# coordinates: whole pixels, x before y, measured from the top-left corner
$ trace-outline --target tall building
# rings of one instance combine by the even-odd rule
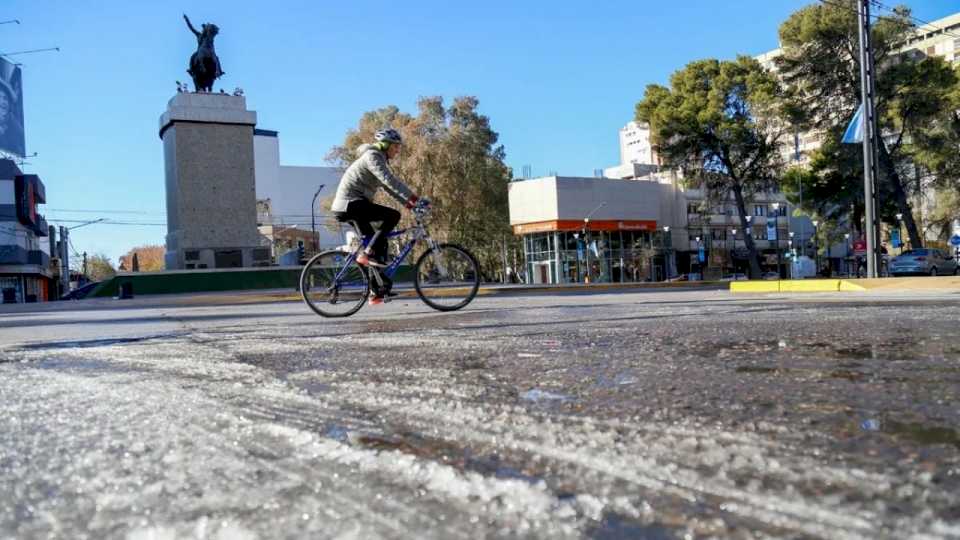
[[[38,205],[45,203],[45,186],[38,176],[23,173],[11,159],[0,159],[0,303],[20,303],[45,301],[55,296],[53,277],[50,267],[50,256],[48,243],[40,239],[49,236],[47,221],[38,212]]]
[[[658,158],[651,144],[650,137],[650,129],[648,125],[632,121],[619,130],[620,153],[621,165],[639,164],[650,165],[658,165]]]

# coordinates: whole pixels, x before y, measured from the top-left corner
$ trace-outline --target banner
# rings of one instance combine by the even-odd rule
[[[0,56],[0,151],[20,157],[26,157],[23,110],[22,81],[21,71],[19,67]]]

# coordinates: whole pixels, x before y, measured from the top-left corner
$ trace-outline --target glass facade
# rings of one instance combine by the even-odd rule
[[[590,231],[585,234],[579,231],[555,231],[529,234],[523,237],[528,283],[607,283],[664,280],[666,256],[669,251],[668,235],[659,231]]]

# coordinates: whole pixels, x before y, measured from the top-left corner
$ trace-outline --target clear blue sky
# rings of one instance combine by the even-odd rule
[[[591,175],[593,170],[619,162],[617,130],[630,120],[647,83],[664,83],[672,72],[694,59],[762,53],[777,46],[777,27],[791,13],[809,0],[690,0],[681,2],[608,0],[602,2],[493,0],[485,2],[413,1],[322,2],[314,0],[97,1],[57,0],[7,0],[0,9],[0,20],[19,19],[22,25],[0,25],[0,52],[58,46],[62,52],[23,56],[27,149],[38,154],[25,169],[41,176],[47,187],[47,219],[110,218],[117,221],[165,222],[163,162],[157,120],[175,89],[175,80],[187,81],[186,62],[197,45],[180,16],[187,13],[195,25],[212,21],[222,28],[216,44],[226,75],[216,87],[245,89],[249,107],[259,112],[259,127],[280,131],[281,162],[288,165],[322,165],[324,155],[366,111],[393,103],[411,113],[419,95],[476,95],[506,148],[508,164],[519,172],[522,165],[531,165],[535,174]],[[164,226],[91,225],[74,231],[73,244],[79,251],[103,252],[113,260],[136,244],[164,243]],[[910,3],[918,17],[934,20],[959,10],[956,0],[916,0]],[[134,212],[65,212],[60,209]]]

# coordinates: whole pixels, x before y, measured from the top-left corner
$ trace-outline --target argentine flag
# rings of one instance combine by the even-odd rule
[[[865,125],[863,119],[863,112],[864,106],[861,102],[861,104],[854,115],[843,136],[842,143],[849,144],[853,144],[862,143],[864,139],[864,135]]]

